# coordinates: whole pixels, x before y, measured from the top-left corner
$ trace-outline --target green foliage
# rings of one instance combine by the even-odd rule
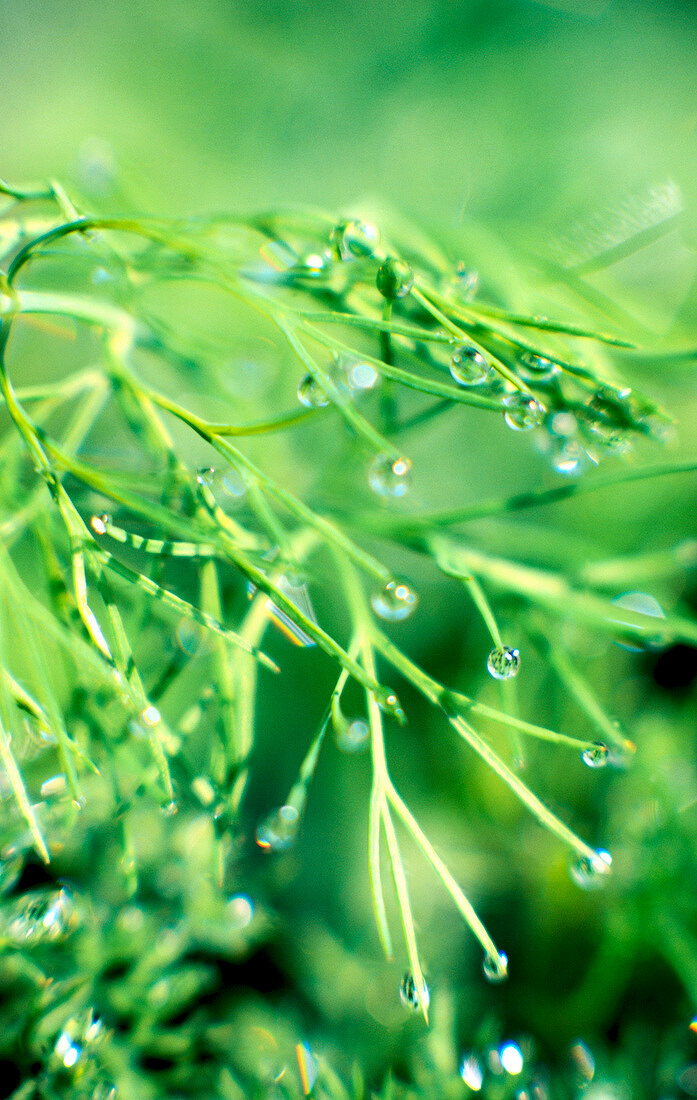
[[[631,460],[667,437],[672,419],[632,384],[654,361],[694,360],[688,333],[670,347],[637,347],[637,334],[573,271],[540,263],[529,287],[493,263],[477,287],[469,253],[387,215],[379,234],[371,222],[312,211],[177,220],[82,212],[56,183],[33,192],[4,185],[1,369],[5,433],[2,440],[0,753],[6,779],[2,815],[3,1056],[19,1068],[18,1097],[272,1096],[460,1096],[458,990],[474,988],[486,1022],[467,1028],[470,1068],[488,1060],[486,1096],[546,1096],[542,1062],[550,1061],[563,1096],[592,1078],[578,1042],[572,1071],[521,1038],[524,1073],[506,1069],[502,1002],[487,990],[516,970],[518,919],[491,909],[491,874],[497,863],[561,901],[558,935],[565,942],[564,907],[584,940],[568,891],[608,884],[591,916],[599,942],[573,993],[572,1035],[555,1025],[543,988],[528,979],[506,1011],[548,1045],[592,1028],[610,996],[602,968],[629,974],[649,942],[690,997],[696,998],[694,901],[680,889],[694,855],[695,768],[685,755],[680,784],[662,770],[694,708],[639,720],[637,686],[626,688],[624,708],[612,687],[634,655],[697,646],[690,582],[697,556],[677,517],[652,544],[634,553],[609,531],[591,540],[581,526],[586,493],[602,491],[605,525],[630,482],[658,486],[697,469],[694,455]],[[320,845],[344,810],[361,845],[338,855],[357,900],[338,934],[308,906],[293,917],[287,882],[301,875],[293,848],[306,823]],[[344,751],[370,746],[370,767],[339,809],[327,799],[309,824],[317,782],[340,796],[341,783],[323,772],[329,730]],[[441,946],[467,960],[464,987],[438,961],[438,933],[456,910],[468,933]],[[579,763],[619,773],[606,783],[608,814],[579,776]],[[362,884],[368,880],[379,940],[397,973],[356,941],[372,929]],[[274,952],[282,975],[267,1002],[248,992]],[[525,521],[568,499],[580,529]],[[452,911],[425,930],[432,884],[442,886]],[[445,649],[438,655],[428,606],[447,621]],[[354,1031],[339,1050],[329,1024],[344,1020]],[[636,865],[649,844],[663,853],[655,868]],[[617,886],[607,850],[616,840],[621,848]],[[531,297],[548,302],[549,318],[526,308]],[[370,1047],[368,1016],[385,1032]],[[569,854],[573,883],[558,871]]]

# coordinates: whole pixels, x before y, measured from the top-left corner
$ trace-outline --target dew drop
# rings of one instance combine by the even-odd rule
[[[576,1076],[580,1085],[587,1085],[592,1081],[595,1074],[595,1059],[589,1047],[579,1039],[570,1047],[569,1052],[572,1063],[576,1072]]]
[[[261,849],[279,852],[290,848],[296,839],[299,827],[300,817],[297,808],[291,805],[285,805],[273,811],[256,827],[256,843]]]
[[[78,925],[78,915],[70,893],[64,888],[57,891],[36,892],[22,895],[7,916],[6,936],[18,946],[59,941],[67,937]]]
[[[468,267],[464,261],[460,260],[456,265],[455,272],[455,276],[452,282],[453,287],[461,298],[465,300],[471,300],[474,296],[479,288],[480,280],[479,273],[475,270]]]
[[[358,753],[367,747],[370,733],[369,726],[365,720],[356,718],[352,720],[343,721],[335,733],[335,740],[338,747],[343,751],[349,753]]]
[[[212,489],[214,485],[216,474],[215,467],[201,467],[197,472],[196,479],[197,484]]]
[[[413,613],[418,603],[418,597],[415,591],[404,578],[392,578],[385,587],[373,593],[370,600],[372,608],[376,615],[386,621],[403,621]]]
[[[487,379],[491,371],[491,367],[485,355],[472,345],[461,344],[457,346],[453,352],[450,361],[450,372],[453,378],[459,385],[468,386],[474,386],[479,385]]]
[[[243,894],[238,894],[232,896],[228,901],[226,907],[226,912],[230,923],[233,929],[237,931],[241,931],[249,926],[254,916],[254,907],[253,903],[249,897]]]
[[[395,458],[391,455],[381,454],[374,459],[369,468],[368,475],[368,481],[371,489],[377,494],[383,497],[401,498],[409,491],[411,479],[411,462],[405,456]]]
[[[407,1008],[415,1012],[422,1010],[426,1011],[430,1003],[430,993],[428,987],[424,981],[421,989],[419,990],[413,975],[410,973],[405,974],[400,983],[399,992],[401,1003]]]
[[[366,391],[374,388],[378,380],[378,373],[374,367],[370,363],[359,360],[350,364],[347,368],[346,374],[349,388],[354,391]]]
[[[347,222],[343,231],[342,244],[344,249],[354,256],[366,257],[374,254],[379,245],[380,237],[379,231],[373,223],[352,219]]]
[[[376,279],[377,288],[383,297],[390,301],[404,298],[409,294],[414,284],[414,274],[410,265],[405,261],[395,258],[388,258],[379,267]]]
[[[301,381],[298,387],[297,394],[299,402],[304,406],[308,408],[322,408],[329,405],[329,399],[324,391],[312,375],[308,374]]]
[[[117,1100],[118,1094],[117,1086],[109,1082],[103,1081],[96,1085],[91,1095],[91,1100]]]
[[[143,709],[139,717],[141,723],[146,727],[151,728],[157,725],[161,720],[161,715],[159,709],[151,704]]]
[[[110,521],[109,515],[105,512],[94,515],[90,518],[90,525],[92,529],[96,534],[105,535]]]
[[[557,442],[552,451],[551,459],[553,468],[559,473],[569,477],[581,472],[587,453],[578,441],[573,439],[566,439]]]
[[[60,773],[43,782],[40,792],[43,799],[56,795],[60,795],[64,794],[67,788],[67,781],[64,774]]]
[[[524,1061],[522,1051],[516,1042],[508,1042],[499,1047],[499,1055],[502,1066],[507,1073],[512,1076],[517,1076],[523,1071]]]
[[[658,601],[651,594],[640,592],[628,592],[612,600],[614,606],[656,619],[664,619],[665,615]],[[630,652],[640,652],[644,649],[656,649],[666,645],[667,639],[658,629],[654,635],[645,634],[638,636],[634,636],[631,643],[626,641],[616,642],[620,647]],[[613,620],[623,626],[623,620],[621,618]]]
[[[524,379],[534,382],[548,382],[560,372],[560,368],[558,364],[545,356],[530,352],[524,352],[519,361],[519,372]]]
[[[471,1091],[478,1092],[482,1089],[484,1078],[484,1072],[480,1061],[475,1055],[471,1054],[463,1058],[460,1064],[459,1071],[461,1078]]]
[[[592,857],[582,857],[570,867],[570,875],[573,881],[579,888],[587,890],[600,888],[605,885],[606,880],[611,871],[612,858],[606,850],[598,849]]]
[[[302,274],[310,278],[316,278],[321,275],[326,266],[325,257],[318,253],[310,253],[304,257],[301,263],[301,268]]]
[[[587,748],[582,753],[582,761],[590,768],[596,769],[604,767],[609,763],[610,753],[607,745],[601,742],[597,742]]]
[[[500,952],[497,956],[486,955],[484,959],[482,968],[484,976],[490,983],[495,984],[505,981],[508,977],[508,959],[505,953]]]
[[[504,409],[504,420],[509,427],[516,431],[526,431],[539,426],[542,422],[544,415],[544,407],[533,397],[526,393],[517,391],[505,397],[503,401]]]
[[[492,648],[487,660],[487,668],[491,676],[498,680],[505,680],[513,678],[518,674],[520,666],[520,654],[517,648],[505,646]]]

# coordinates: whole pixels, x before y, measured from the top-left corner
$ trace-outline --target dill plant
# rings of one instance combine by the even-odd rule
[[[611,837],[582,836],[538,794],[524,758],[537,741],[581,758],[591,769],[628,764],[636,748],[566,640],[570,630],[595,632],[635,648],[697,643],[697,621],[678,603],[666,614],[644,600],[612,602],[612,591],[694,567],[694,542],[565,568],[526,551],[494,552],[467,527],[606,488],[608,501],[629,482],[695,472],[696,460],[628,462],[635,441],[661,442],[671,420],[630,382],[649,354],[561,267],[545,274],[560,303],[559,319],[509,307],[504,279],[479,288],[472,268],[429,233],[391,217],[383,226],[313,210],[173,220],[83,212],[58,183],[32,190],[2,185],[1,380],[4,401],[0,741],[6,795],[2,810],[3,964],[11,1032],[3,1050],[21,1068],[16,1097],[71,1095],[100,1099],[172,1095],[247,1095],[366,1095],[360,1069],[348,1084],[302,1042],[296,1044],[297,1067],[282,1075],[278,1050],[291,1042],[280,1021],[273,1053],[261,1047],[257,1017],[215,1020],[196,1010],[216,985],[214,958],[240,960],[268,933],[270,919],[244,891],[245,796],[257,756],[258,708],[294,645],[321,651],[336,674],[318,722],[308,729],[296,782],[256,825],[256,844],[275,860],[296,841],[328,732],[349,752],[370,745],[371,778],[366,817],[366,859],[377,930],[386,957],[399,959],[405,975],[393,998],[428,1021],[431,998],[403,846],[410,842],[479,945],[484,979],[505,981],[511,952],[495,940],[470,897],[478,884],[460,880],[392,778],[384,728],[410,725],[395,682],[434,714],[568,854],[577,886],[603,885],[612,872]],[[451,415],[466,420],[486,414],[493,455],[501,431],[536,441],[557,477],[546,485],[496,496],[434,508],[411,493],[414,467],[405,441]],[[415,615],[421,594],[401,570],[418,558],[469,601],[489,640],[473,663],[501,687],[498,706],[476,687],[467,691],[424,668],[395,626]],[[526,717],[516,688],[534,651],[582,717],[579,731],[551,727]],[[254,360],[231,382],[225,341],[247,324],[261,358],[272,352],[284,376],[269,398],[254,395],[261,364]],[[88,845],[105,884],[98,891],[71,871],[81,845]],[[207,328],[189,302],[197,295],[227,318],[224,336]],[[667,936],[682,972],[686,952],[679,926]],[[302,677],[287,689],[301,710],[309,694]],[[299,477],[292,436],[300,431],[307,442]],[[478,1062],[469,1058],[459,1072],[472,1089]],[[427,1087],[459,1096],[445,1074]],[[269,632],[274,623],[289,640],[279,649]],[[343,467],[337,483],[323,474],[332,463]],[[325,586],[324,615],[312,611]]]

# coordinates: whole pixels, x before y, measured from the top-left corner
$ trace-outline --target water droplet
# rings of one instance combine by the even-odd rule
[[[71,896],[66,888],[55,891],[39,891],[22,895],[10,910],[6,917],[6,934],[9,939],[19,946],[59,941],[67,937],[79,924],[77,912]]]
[[[239,474],[234,469],[228,469],[221,479],[221,485],[224,492],[229,499],[234,503],[239,503],[247,492],[247,485]]]
[[[641,592],[628,592],[612,600],[613,604],[617,607],[656,619],[664,619],[665,615],[658,601],[649,594]],[[640,652],[645,648],[651,649],[660,648],[668,643],[666,636],[657,630],[655,634],[650,635],[634,636],[632,642],[623,641],[616,643],[622,648],[630,652]],[[612,620],[623,626],[623,619]]]
[[[104,1081],[98,1083],[95,1087],[91,1096],[91,1100],[117,1100],[118,1094],[117,1085]]]
[[[587,457],[587,453],[578,441],[573,439],[567,439],[556,443],[552,450],[551,460],[553,468],[559,473],[568,476],[572,476],[580,472]]]
[[[354,256],[368,256],[373,255],[379,245],[380,237],[379,231],[374,224],[357,220],[349,220],[346,225],[343,234],[343,247]]]
[[[380,454],[374,459],[369,468],[368,475],[369,485],[374,492],[383,497],[399,498],[405,495],[410,488],[411,474],[411,462],[405,457],[394,457],[390,455]]]
[[[216,475],[215,467],[203,467],[198,470],[196,476],[196,481],[199,485],[208,487],[209,489],[213,488]]]
[[[454,278],[452,282],[453,289],[455,289],[459,296],[465,300],[471,300],[477,292],[480,282],[480,278],[477,271],[468,267],[464,261],[460,260],[456,265]]]
[[[606,766],[609,761],[610,753],[607,745],[601,742],[596,742],[582,752],[582,761],[590,768],[598,769]]]
[[[579,1040],[570,1047],[569,1053],[580,1085],[591,1083],[595,1074],[595,1059],[589,1047]]]
[[[450,372],[454,380],[459,384],[465,386],[472,386],[479,385],[487,379],[491,371],[491,366],[485,355],[472,345],[461,344],[457,346],[452,354],[450,362]]]
[[[418,989],[415,979],[411,973],[405,974],[400,983],[399,992],[401,1003],[406,1007],[415,1012],[422,1010],[426,1011],[430,1003],[430,993],[428,987],[424,981],[421,989]]]
[[[67,783],[65,775],[60,773],[45,781],[41,786],[40,794],[43,799],[56,795],[60,795],[64,794],[67,788]]]
[[[300,824],[300,816],[296,807],[289,805],[285,805],[273,811],[256,827],[256,842],[261,849],[279,852],[288,849],[295,842]]]
[[[374,613],[386,621],[403,621],[413,613],[418,603],[418,596],[407,580],[401,578],[393,578],[385,587],[373,593],[370,600]]]
[[[379,245],[380,235],[378,229],[374,224],[356,219],[346,219],[338,223],[333,229],[330,235],[330,245],[334,255],[339,259],[344,261],[359,257],[367,257],[373,255]]]
[[[323,408],[329,405],[329,399],[324,391],[312,375],[308,374],[299,384],[297,392],[298,399],[302,405],[308,408]]]
[[[301,270],[303,275],[310,278],[316,278],[321,275],[326,266],[326,262],[325,257],[318,253],[310,253],[304,257],[301,263]]]
[[[579,888],[588,890],[602,887],[611,871],[612,858],[606,850],[598,849],[592,857],[582,857],[570,867],[570,875],[573,881]]]
[[[487,668],[491,676],[499,680],[505,680],[513,678],[518,674],[520,666],[520,654],[517,648],[505,646],[492,648],[487,660]]]
[[[526,431],[539,426],[543,420],[545,409],[532,395],[517,391],[503,398],[504,412],[504,420],[511,429],[518,431]]]
[[[404,298],[409,294],[414,284],[414,274],[412,268],[407,262],[394,258],[389,258],[381,264],[378,270],[376,281],[377,288],[384,298],[390,301]]]
[[[578,428],[578,423],[576,417],[570,412],[563,411],[554,413],[548,417],[546,426],[550,434],[562,438],[569,438],[575,435]]]
[[[505,953],[500,952],[497,956],[486,955],[483,962],[483,973],[485,977],[490,983],[495,984],[505,981],[508,977],[508,959]]]
[[[471,1091],[477,1092],[481,1090],[484,1079],[484,1074],[482,1066],[479,1060],[475,1055],[471,1054],[463,1058],[460,1064],[459,1072],[462,1079]]]
[[[377,701],[380,709],[396,718],[398,721],[403,722],[405,719],[405,713],[402,708],[398,696],[393,692],[389,691],[383,696],[378,696]]]
[[[519,372],[524,379],[535,382],[548,382],[560,372],[560,368],[558,364],[545,356],[531,352],[524,352],[519,361]]]
[[[356,361],[347,366],[346,372],[348,385],[351,390],[358,391],[366,391],[372,389],[376,385],[379,376],[377,371],[370,363],[362,361]]]
[[[161,720],[161,715],[157,707],[151,704],[145,707],[141,712],[139,718],[140,722],[146,727],[151,728],[158,724]]]
[[[243,894],[238,894],[231,897],[228,901],[226,906],[226,910],[230,923],[234,929],[240,931],[248,927],[252,920],[254,915],[254,907],[253,903],[249,897]]]
[[[522,1052],[519,1046],[514,1042],[508,1042],[499,1047],[499,1055],[503,1068],[509,1075],[514,1076],[518,1075],[523,1071],[524,1060]]]
[[[106,534],[110,519],[108,513],[104,512],[99,514],[93,515],[90,519],[90,525],[93,531],[97,534],[102,535]]]
[[[338,747],[343,751],[349,753],[358,753],[367,747],[370,734],[369,724],[364,719],[354,719],[352,720],[344,720],[335,731],[335,740]]]

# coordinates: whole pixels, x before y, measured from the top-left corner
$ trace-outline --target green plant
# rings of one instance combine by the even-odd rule
[[[625,375],[649,356],[611,322],[585,323],[611,305],[583,300],[583,287],[559,269],[547,273],[566,321],[530,315],[505,304],[525,293],[510,286],[510,271],[474,297],[471,271],[433,237],[393,218],[381,237],[370,222],[313,212],[172,220],[81,213],[58,183],[32,192],[3,184],[0,379],[7,414],[3,466],[0,752],[16,808],[4,807],[3,833],[7,891],[11,890],[32,846],[44,862],[90,832],[85,822],[108,822],[119,864],[108,891],[120,909],[109,946],[94,928],[87,939],[89,986],[66,975],[55,998],[45,991],[46,972],[20,948],[62,941],[74,918],[67,895],[7,901],[5,926],[20,989],[27,983],[36,997],[32,1042],[53,1051],[32,1086],[54,1096],[63,1076],[87,1095],[112,1095],[81,1050],[106,1044],[101,1063],[125,1095],[148,1095],[119,1044],[108,1045],[89,1008],[104,956],[123,963],[129,918],[142,952],[158,916],[134,917],[148,875],[137,834],[146,806],[187,821],[216,888],[184,852],[184,861],[203,898],[192,935],[233,954],[250,930],[244,895],[236,893],[242,812],[255,745],[257,697],[282,663],[264,650],[267,627],[274,622],[300,647],[318,646],[334,664],[338,676],[287,799],[256,829],[259,847],[282,852],[296,837],[328,728],[350,749],[369,739],[372,763],[367,860],[378,931],[386,956],[394,952],[381,871],[386,861],[394,884],[407,968],[401,999],[428,1019],[429,997],[398,829],[411,839],[482,947],[487,979],[504,980],[508,960],[390,777],[383,723],[408,721],[392,678],[423,699],[575,860],[577,884],[595,886],[612,870],[609,853],[582,838],[536,794],[522,769],[526,742],[542,741],[582,756],[590,768],[626,764],[635,747],[564,641],[570,625],[637,646],[697,643],[697,621],[678,601],[667,615],[648,603],[613,602],[611,591],[694,566],[695,543],[587,563],[575,552],[573,569],[525,553],[496,552],[466,533],[471,521],[510,515],[592,491],[697,470],[694,458],[629,465],[622,461],[635,442],[664,436],[671,420],[627,383]],[[505,468],[500,495],[438,510],[410,506],[412,463],[403,440],[453,412],[489,414],[493,463],[500,431],[536,436],[560,477],[552,486],[509,492]],[[502,690],[498,707],[427,671],[389,625],[409,618],[419,599],[394,549],[426,559],[430,570],[466,592],[491,639],[488,669]],[[520,716],[515,675],[533,647],[586,719],[578,736]],[[229,380],[227,342],[245,326],[278,363],[282,378],[271,397],[247,399]],[[161,992],[169,1008],[203,993],[212,977],[204,964],[182,969]],[[183,1060],[174,1032],[160,1033],[157,997],[137,1029]],[[22,368],[63,343],[71,345],[33,379]],[[364,695],[365,719],[350,717],[356,684]],[[314,616],[310,596],[325,590],[325,618]],[[223,392],[233,420],[198,411],[218,407]],[[182,1068],[172,1087],[185,1091],[192,1083]],[[305,432],[303,455],[293,452],[294,432]],[[282,411],[296,385],[299,402]],[[327,1077],[328,1095],[345,1094]],[[157,985],[157,960],[146,975]],[[474,663],[486,666],[488,645]],[[305,686],[293,689],[301,707]]]

